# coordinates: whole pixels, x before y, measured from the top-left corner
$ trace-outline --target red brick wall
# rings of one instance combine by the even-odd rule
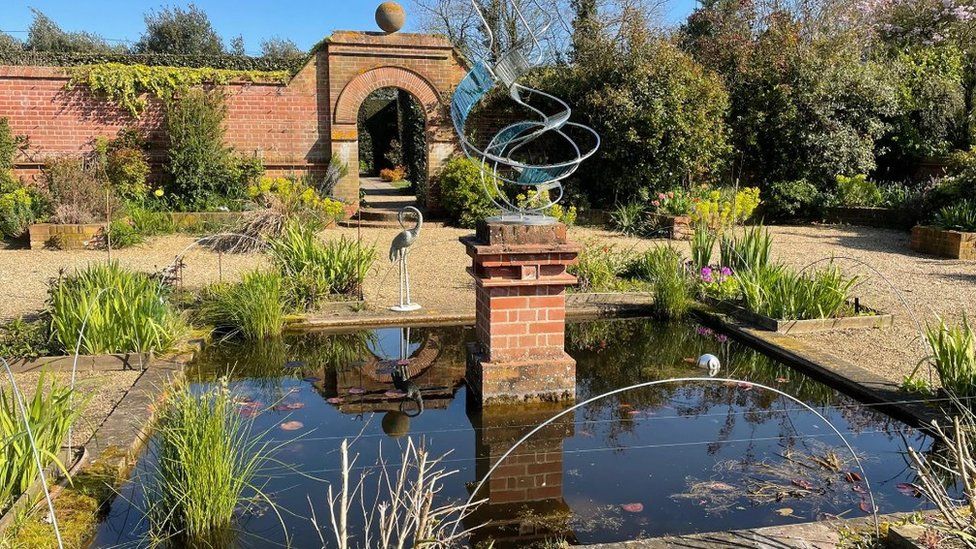
[[[345,198],[358,199],[358,157],[355,153],[356,117],[360,104],[371,91],[386,86],[400,87],[416,95],[428,112],[429,168],[436,170],[453,149],[454,134],[446,115],[450,93],[466,72],[456,52],[443,37],[411,34],[383,35],[342,31],[334,33],[314,58],[287,84],[232,83],[223,87],[228,104],[227,142],[241,154],[257,154],[271,173],[324,169],[334,152],[349,162],[351,176],[340,185]],[[153,99],[139,119],[91,93],[83,86],[67,91],[68,77],[62,68],[0,66],[0,116],[9,118],[14,133],[29,135],[30,147],[18,161],[17,172],[19,176],[35,176],[47,157],[88,152],[95,136],[114,136],[120,129],[133,126],[144,129],[154,146],[150,157],[157,169],[165,157],[166,136],[162,128],[161,104]]]

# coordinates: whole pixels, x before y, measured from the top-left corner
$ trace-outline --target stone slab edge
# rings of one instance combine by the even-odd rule
[[[874,408],[916,427],[926,427],[934,420],[942,417],[940,410],[919,402],[903,402],[907,400],[919,400],[918,396],[901,391],[898,384],[875,374],[859,366],[791,336],[754,328],[730,316],[720,313],[709,307],[700,306],[693,311],[704,323],[729,333],[738,339],[781,361],[819,380],[864,403],[875,404]]]

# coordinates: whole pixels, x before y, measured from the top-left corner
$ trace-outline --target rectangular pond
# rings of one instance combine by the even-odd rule
[[[849,451],[830,426],[798,402],[752,384],[712,381],[668,383],[626,391],[577,408],[530,438],[498,466],[479,494],[489,500],[464,522],[466,527],[488,523],[473,534],[471,545],[494,539],[496,547],[523,546],[559,538],[575,543],[611,542],[651,536],[727,530],[814,521],[833,516],[862,518],[872,509],[867,484]],[[475,406],[463,383],[466,343],[475,339],[467,327],[393,328],[338,334],[307,334],[254,345],[221,344],[204,352],[188,375],[202,389],[230,371],[232,388],[241,395],[241,413],[254,418],[254,432],[282,447],[276,456],[282,465],[261,475],[263,490],[275,505],[261,505],[237,520],[234,544],[244,546],[283,545],[282,520],[293,547],[321,547],[320,534],[310,519],[314,510],[326,541],[331,540],[327,488],[340,479],[339,445],[344,438],[353,441],[357,473],[375,474],[379,454],[395,465],[407,437],[423,442],[435,457],[449,452],[441,465],[458,472],[445,480],[439,502],[465,502],[493,464],[531,429],[568,407],[560,404],[493,406],[482,410]],[[924,504],[907,485],[915,479],[904,454],[908,446],[925,450],[930,443],[924,434],[756,351],[693,323],[664,323],[644,318],[569,324],[566,349],[577,361],[577,402],[623,387],[648,381],[707,376],[692,360],[705,352],[717,355],[723,364],[718,376],[768,385],[786,393],[821,413],[853,445],[881,513],[921,509]],[[100,526],[94,546],[137,545],[147,542],[142,485],[154,468],[152,442]],[[402,390],[422,394],[423,411]],[[361,512],[350,515],[350,531],[362,522]],[[367,493],[375,493],[375,480],[365,484]]]

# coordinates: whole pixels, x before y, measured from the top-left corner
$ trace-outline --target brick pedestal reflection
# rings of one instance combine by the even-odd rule
[[[577,282],[565,269],[577,259],[579,247],[567,241],[566,228],[563,224],[536,226],[481,223],[475,235],[461,238],[473,263],[468,272],[476,279],[476,329],[478,344],[470,348],[466,377],[475,397],[483,402],[506,401],[571,400],[575,398],[575,361],[565,351],[565,288]]]

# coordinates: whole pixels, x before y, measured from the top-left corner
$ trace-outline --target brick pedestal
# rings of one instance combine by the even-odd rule
[[[461,238],[474,262],[468,271],[475,278],[476,300],[476,331],[478,343],[469,349],[466,379],[476,398],[483,402],[504,401],[538,401],[573,400],[575,396],[575,361],[565,351],[565,288],[577,282],[565,269],[577,259],[579,247],[567,241],[565,224],[537,226],[481,223],[475,235]]]

